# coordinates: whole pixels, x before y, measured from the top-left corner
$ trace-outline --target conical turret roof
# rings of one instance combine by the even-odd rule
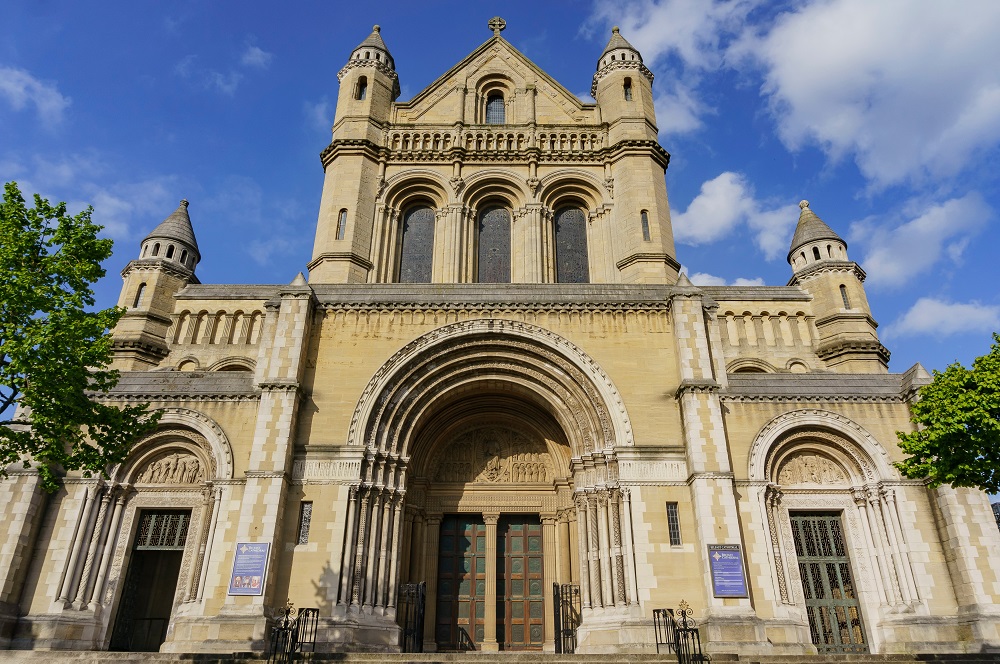
[[[394,60],[385,43],[380,34],[381,27],[377,24],[373,26],[372,33],[354,49],[354,52],[367,48],[380,50],[386,54],[386,63],[390,68],[394,68]]]
[[[376,24],[373,27],[373,31],[364,41],[359,44],[358,48],[369,46],[370,47],[375,47],[388,52],[387,47],[380,35],[380,26]]]
[[[811,210],[807,200],[802,200],[799,205],[801,210],[798,222],[791,244],[788,256],[790,257],[796,250],[805,245],[818,240],[835,240],[841,243],[846,247],[846,242]]]
[[[636,53],[639,57],[641,63],[641,55],[637,49],[633,46],[620,34],[620,30],[618,26],[614,26],[612,29],[612,35],[607,45],[598,59],[598,63],[611,51],[618,49],[628,49]]]
[[[188,200],[181,200],[178,208],[147,235],[144,241],[154,238],[158,239],[171,240],[184,244],[195,251],[200,257],[200,253],[187,209],[189,204]]]

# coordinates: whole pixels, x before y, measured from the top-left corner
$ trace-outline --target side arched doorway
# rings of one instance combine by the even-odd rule
[[[554,650],[553,584],[579,584],[585,621],[594,609],[607,618],[637,603],[626,506],[617,485],[616,445],[631,444],[631,429],[614,387],[597,365],[569,342],[545,330],[519,322],[493,319],[461,322],[434,331],[403,348],[374,377],[352,420],[351,441],[367,448],[349,507],[337,611],[353,622],[395,634],[395,602],[400,583],[426,582],[424,650]]]

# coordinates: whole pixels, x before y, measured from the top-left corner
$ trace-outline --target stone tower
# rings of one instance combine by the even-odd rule
[[[373,185],[379,178],[382,163],[375,148],[382,143],[383,133],[391,114],[392,104],[401,93],[393,59],[380,34],[380,26],[375,25],[371,34],[353,50],[347,63],[339,72],[340,89],[333,129],[334,140],[322,156],[326,173],[312,261],[308,265],[311,281],[315,283],[344,283],[365,282],[372,266],[369,255],[372,238],[373,211],[377,192]]]
[[[126,310],[114,332],[115,368],[123,370],[141,370],[155,367],[168,353],[167,330],[171,327],[175,294],[186,285],[199,282],[194,272],[200,260],[200,254],[188,212],[188,200],[182,200],[177,209],[144,238],[140,246],[140,256],[128,264],[121,273],[124,281],[118,305]]]
[[[876,322],[872,317],[863,284],[866,274],[860,266],[848,258],[846,242],[811,210],[807,200],[799,203],[801,211],[787,259],[793,271],[789,286],[800,286],[814,297],[816,317],[815,323],[819,338],[818,355],[830,368],[851,373],[867,373],[886,372],[890,353],[878,340]]]

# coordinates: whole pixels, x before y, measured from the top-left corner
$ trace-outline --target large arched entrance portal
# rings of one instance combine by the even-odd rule
[[[370,628],[394,629],[395,603],[400,583],[426,582],[424,650],[553,650],[553,584],[579,584],[585,617],[599,609],[603,618],[636,603],[628,514],[618,487],[615,447],[632,444],[629,421],[614,386],[597,365],[570,342],[544,329],[514,321],[489,319],[458,323],[433,331],[399,351],[371,380],[352,421],[350,442],[367,448],[350,504],[338,606],[343,615]]]

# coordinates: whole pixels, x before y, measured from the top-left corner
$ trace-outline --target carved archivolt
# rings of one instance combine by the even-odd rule
[[[363,392],[351,421],[347,443],[398,454],[408,452],[405,441],[397,438],[408,434],[399,424],[416,415],[416,410],[446,391],[447,371],[453,376],[489,369],[540,397],[562,412],[560,423],[565,429],[575,455],[621,446],[633,446],[632,427],[621,396],[605,372],[576,345],[548,330],[518,321],[499,319],[478,319],[451,324],[432,331],[409,343],[389,359],[375,374]]]
[[[496,427],[481,427],[461,434],[442,448],[431,465],[434,470],[433,480],[439,482],[476,483],[482,484],[551,482],[555,474],[552,460],[543,441],[532,440],[520,433],[509,429]]]
[[[112,472],[112,477],[118,482],[138,482],[140,477],[150,477],[150,465],[159,462],[166,454],[177,454],[193,456],[198,463],[199,470],[198,481],[233,479],[233,459],[231,447],[225,433],[214,420],[199,412],[183,408],[167,408],[162,410],[159,429],[135,446],[128,460]],[[162,471],[156,476],[162,478]]]
[[[782,414],[763,427],[752,444],[749,457],[749,480],[776,482],[775,470],[780,467],[783,459],[795,449],[812,447],[838,458],[841,468],[850,474],[857,473],[859,477],[851,478],[851,483],[861,483],[886,479],[898,479],[898,473],[894,470],[884,447],[865,429],[848,418],[832,412],[816,409],[801,409]]]

